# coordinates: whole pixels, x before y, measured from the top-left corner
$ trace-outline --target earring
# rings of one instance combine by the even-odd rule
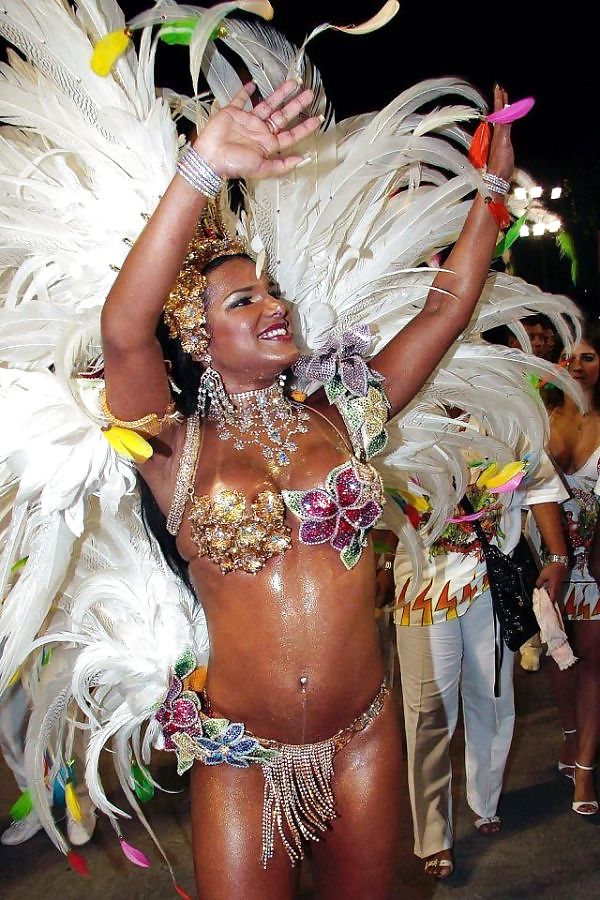
[[[280,373],[278,377],[278,381],[279,385],[282,390],[285,386],[287,378],[286,374],[284,373]]]
[[[206,353],[207,360],[205,370],[200,379],[198,390],[198,410],[201,416],[206,416],[209,409],[216,418],[227,421],[235,414],[235,409],[223,383],[220,373],[212,367],[212,358]]]

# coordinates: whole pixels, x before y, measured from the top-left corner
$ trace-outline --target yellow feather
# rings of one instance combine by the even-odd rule
[[[130,42],[131,32],[127,29],[122,29],[124,30],[111,32],[100,39],[94,48],[90,64],[93,71],[98,75],[102,77],[107,77],[111,70],[118,60],[126,51]]]
[[[65,797],[67,808],[73,819],[79,822],[82,822],[82,814],[80,806],[73,784],[70,781],[65,784]]]
[[[207,675],[207,666],[199,666],[190,673],[184,680],[184,688],[191,691],[200,692],[204,687]]]
[[[476,482],[477,487],[483,488],[487,486],[488,479],[496,475],[498,471],[498,465],[494,462],[485,468],[478,478]]]
[[[497,475],[486,480],[486,488],[491,489],[496,488],[501,486],[510,480],[525,469],[525,463],[521,460],[505,465]]]
[[[8,684],[8,688],[14,685],[19,679],[21,674],[20,669],[17,669],[11,678]]]
[[[419,512],[423,513],[428,511],[431,508],[429,503],[421,495],[417,495],[407,491],[399,491],[398,493],[411,505]]]
[[[116,426],[112,426],[102,431],[104,436],[112,447],[120,454],[138,463],[144,462],[153,456],[153,449],[149,443],[142,437],[134,431]]]

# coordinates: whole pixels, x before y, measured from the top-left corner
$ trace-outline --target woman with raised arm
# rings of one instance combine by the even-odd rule
[[[198,705],[177,676],[158,715],[167,748],[176,751],[181,772],[192,765],[192,824],[197,887],[201,897],[289,897],[297,886],[297,861],[310,841],[316,896],[387,898],[392,896],[398,841],[401,746],[395,711],[383,674],[374,619],[374,561],[368,533],[382,512],[383,496],[380,478],[367,460],[386,421],[406,405],[468,323],[486,277],[499,229],[484,197],[477,194],[461,234],[418,315],[373,360],[373,372],[354,358],[333,407],[321,389],[300,405],[284,395],[279,379],[299,358],[286,301],[240,243],[224,234],[206,214],[224,179],[284,176],[302,161],[289,150],[319,125],[315,117],[293,124],[312,99],[309,90],[293,96],[297,84],[288,81],[249,111],[246,107],[254,88],[251,83],[213,117],[180,160],[177,174],[123,266],[102,312],[107,416],[150,437],[155,453],[140,469],[207,616],[211,645],[207,679]],[[494,128],[488,171],[503,180],[511,178],[513,158],[508,126]],[[165,346],[181,345],[188,377],[173,354],[169,370],[156,331],[162,316],[170,333]],[[360,400],[367,412],[356,424],[354,377],[363,384]],[[496,88],[495,109],[505,106],[506,94]],[[304,357],[297,370],[307,372],[310,364]]]

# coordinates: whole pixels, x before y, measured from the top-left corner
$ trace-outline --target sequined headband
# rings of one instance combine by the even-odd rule
[[[210,262],[218,257],[244,254],[248,252],[242,240],[230,236],[227,232],[215,204],[210,204],[197,224],[180,272],[165,304],[163,313],[170,337],[178,339],[184,351],[197,360],[206,352],[210,337],[206,322],[204,301],[207,281],[203,271]]]

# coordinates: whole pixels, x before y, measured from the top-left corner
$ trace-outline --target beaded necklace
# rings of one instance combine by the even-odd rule
[[[290,453],[297,452],[298,446],[292,438],[297,434],[307,432],[309,415],[302,407],[291,402],[284,394],[280,384],[276,383],[267,388],[230,395],[232,407],[224,407],[219,404],[211,404],[208,417],[215,422],[219,439],[224,441],[233,440],[233,448],[240,451],[249,446],[259,446],[268,464],[284,467],[290,464]]]

